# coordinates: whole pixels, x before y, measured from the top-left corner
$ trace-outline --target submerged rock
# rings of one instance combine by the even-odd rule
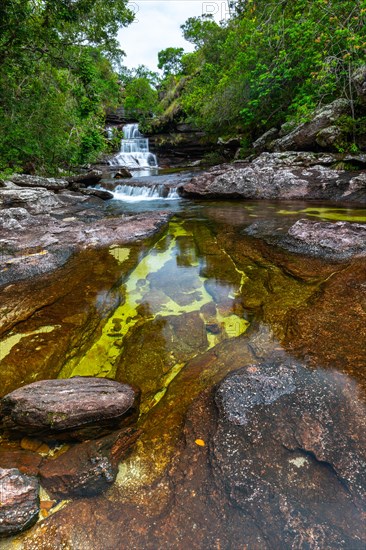
[[[83,439],[95,437],[119,427],[137,412],[137,392],[130,386],[110,380],[99,378],[76,377],[71,379],[47,380],[31,384],[18,389],[7,395],[1,400],[0,407],[1,424],[4,429],[17,433],[24,433],[34,435],[44,435],[57,434],[57,439]]]
[[[0,509],[0,537],[8,537],[20,533],[30,527],[37,521],[39,512],[40,511],[38,494],[39,490],[39,483],[37,478],[24,475],[18,470],[14,469],[0,469],[0,498],[1,502]]]

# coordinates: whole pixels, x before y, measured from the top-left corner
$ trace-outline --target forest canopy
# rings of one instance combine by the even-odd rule
[[[105,111],[108,106],[117,106],[121,99],[117,73],[114,69],[121,60],[123,54],[116,39],[119,28],[129,24],[134,18],[125,0],[25,0],[2,0],[0,7],[0,171],[33,171],[53,173],[62,168],[93,161],[106,145],[103,135]]]

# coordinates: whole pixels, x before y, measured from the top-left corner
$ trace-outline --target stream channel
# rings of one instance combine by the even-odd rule
[[[286,363],[294,362],[307,373],[321,373],[325,385],[334,383],[333,404],[334,419],[352,426],[356,420],[345,416],[344,391],[351,391],[355,403],[364,410],[366,353],[364,340],[365,300],[365,263],[359,259],[338,262],[292,254],[246,235],[243,230],[257,220],[275,220],[280,232],[300,218],[334,221],[366,222],[366,210],[329,204],[258,202],[195,202],[178,198],[173,188],[190,176],[185,173],[135,178],[122,184],[111,178],[101,183],[103,188],[114,189],[115,197],[104,206],[110,215],[145,213],[166,209],[172,214],[169,224],[152,238],[135,244],[81,252],[41,284],[38,291],[48,296],[44,305],[29,317],[20,320],[1,340],[0,386],[3,395],[26,383],[49,378],[80,376],[107,377],[139,387],[142,393],[138,426],[142,433],[130,456],[121,463],[116,482],[104,495],[72,501],[59,501],[28,533],[0,545],[5,548],[69,548],[76,549],[153,548],[363,548],[361,512],[332,471],[327,457],[315,461],[315,453],[292,449],[290,462],[273,458],[276,469],[265,482],[274,487],[271,499],[255,507],[257,494],[237,480],[233,489],[228,469],[235,461],[235,449],[223,459],[217,448],[217,419],[211,405],[204,406],[215,385],[231,372],[249,365],[256,370],[272,356]],[[292,473],[291,489],[277,489],[279,470]],[[261,471],[265,479],[269,469],[272,440],[266,442]],[[155,187],[155,193],[130,191],[135,186]],[[297,486],[297,498],[290,492]],[[42,502],[50,498],[43,493]]]

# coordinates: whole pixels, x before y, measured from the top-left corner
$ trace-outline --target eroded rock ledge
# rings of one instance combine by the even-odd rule
[[[347,171],[343,169],[335,169],[330,166],[332,162],[337,165],[336,157],[327,153],[287,152],[285,153],[263,153],[251,162],[243,162],[215,167],[207,172],[191,179],[190,182],[179,188],[179,193],[185,198],[216,199],[245,199],[292,200],[296,199],[311,200],[326,200],[356,202],[366,204],[366,171]]]

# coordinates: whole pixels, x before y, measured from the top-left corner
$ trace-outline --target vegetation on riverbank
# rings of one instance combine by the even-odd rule
[[[133,14],[127,9],[127,0],[110,0],[106,3],[102,0],[2,0],[0,8],[0,172],[16,171],[56,173],[58,168],[67,169],[71,166],[93,161],[106,145],[103,135],[106,108],[118,105],[121,100],[118,76],[114,68],[123,56],[116,38],[119,28],[132,22]]]
[[[313,110],[338,98],[347,98],[351,105],[349,115],[343,118],[343,136],[338,145],[339,150],[357,151],[357,138],[363,131],[365,112],[360,108],[353,78],[355,71],[366,63],[366,0],[305,0],[260,2],[253,0],[233,2],[231,18],[218,24],[209,17],[191,18],[182,26],[183,34],[195,47],[194,53],[185,53],[179,48],[169,48],[159,53],[159,66],[164,72],[159,88],[159,105],[146,101],[143,109],[136,108],[135,112],[145,124],[145,130],[162,132],[171,129],[178,122],[189,122],[213,135],[227,137],[241,135],[244,148],[268,129],[288,123],[289,127],[308,120]],[[149,121],[152,110],[158,116]]]

